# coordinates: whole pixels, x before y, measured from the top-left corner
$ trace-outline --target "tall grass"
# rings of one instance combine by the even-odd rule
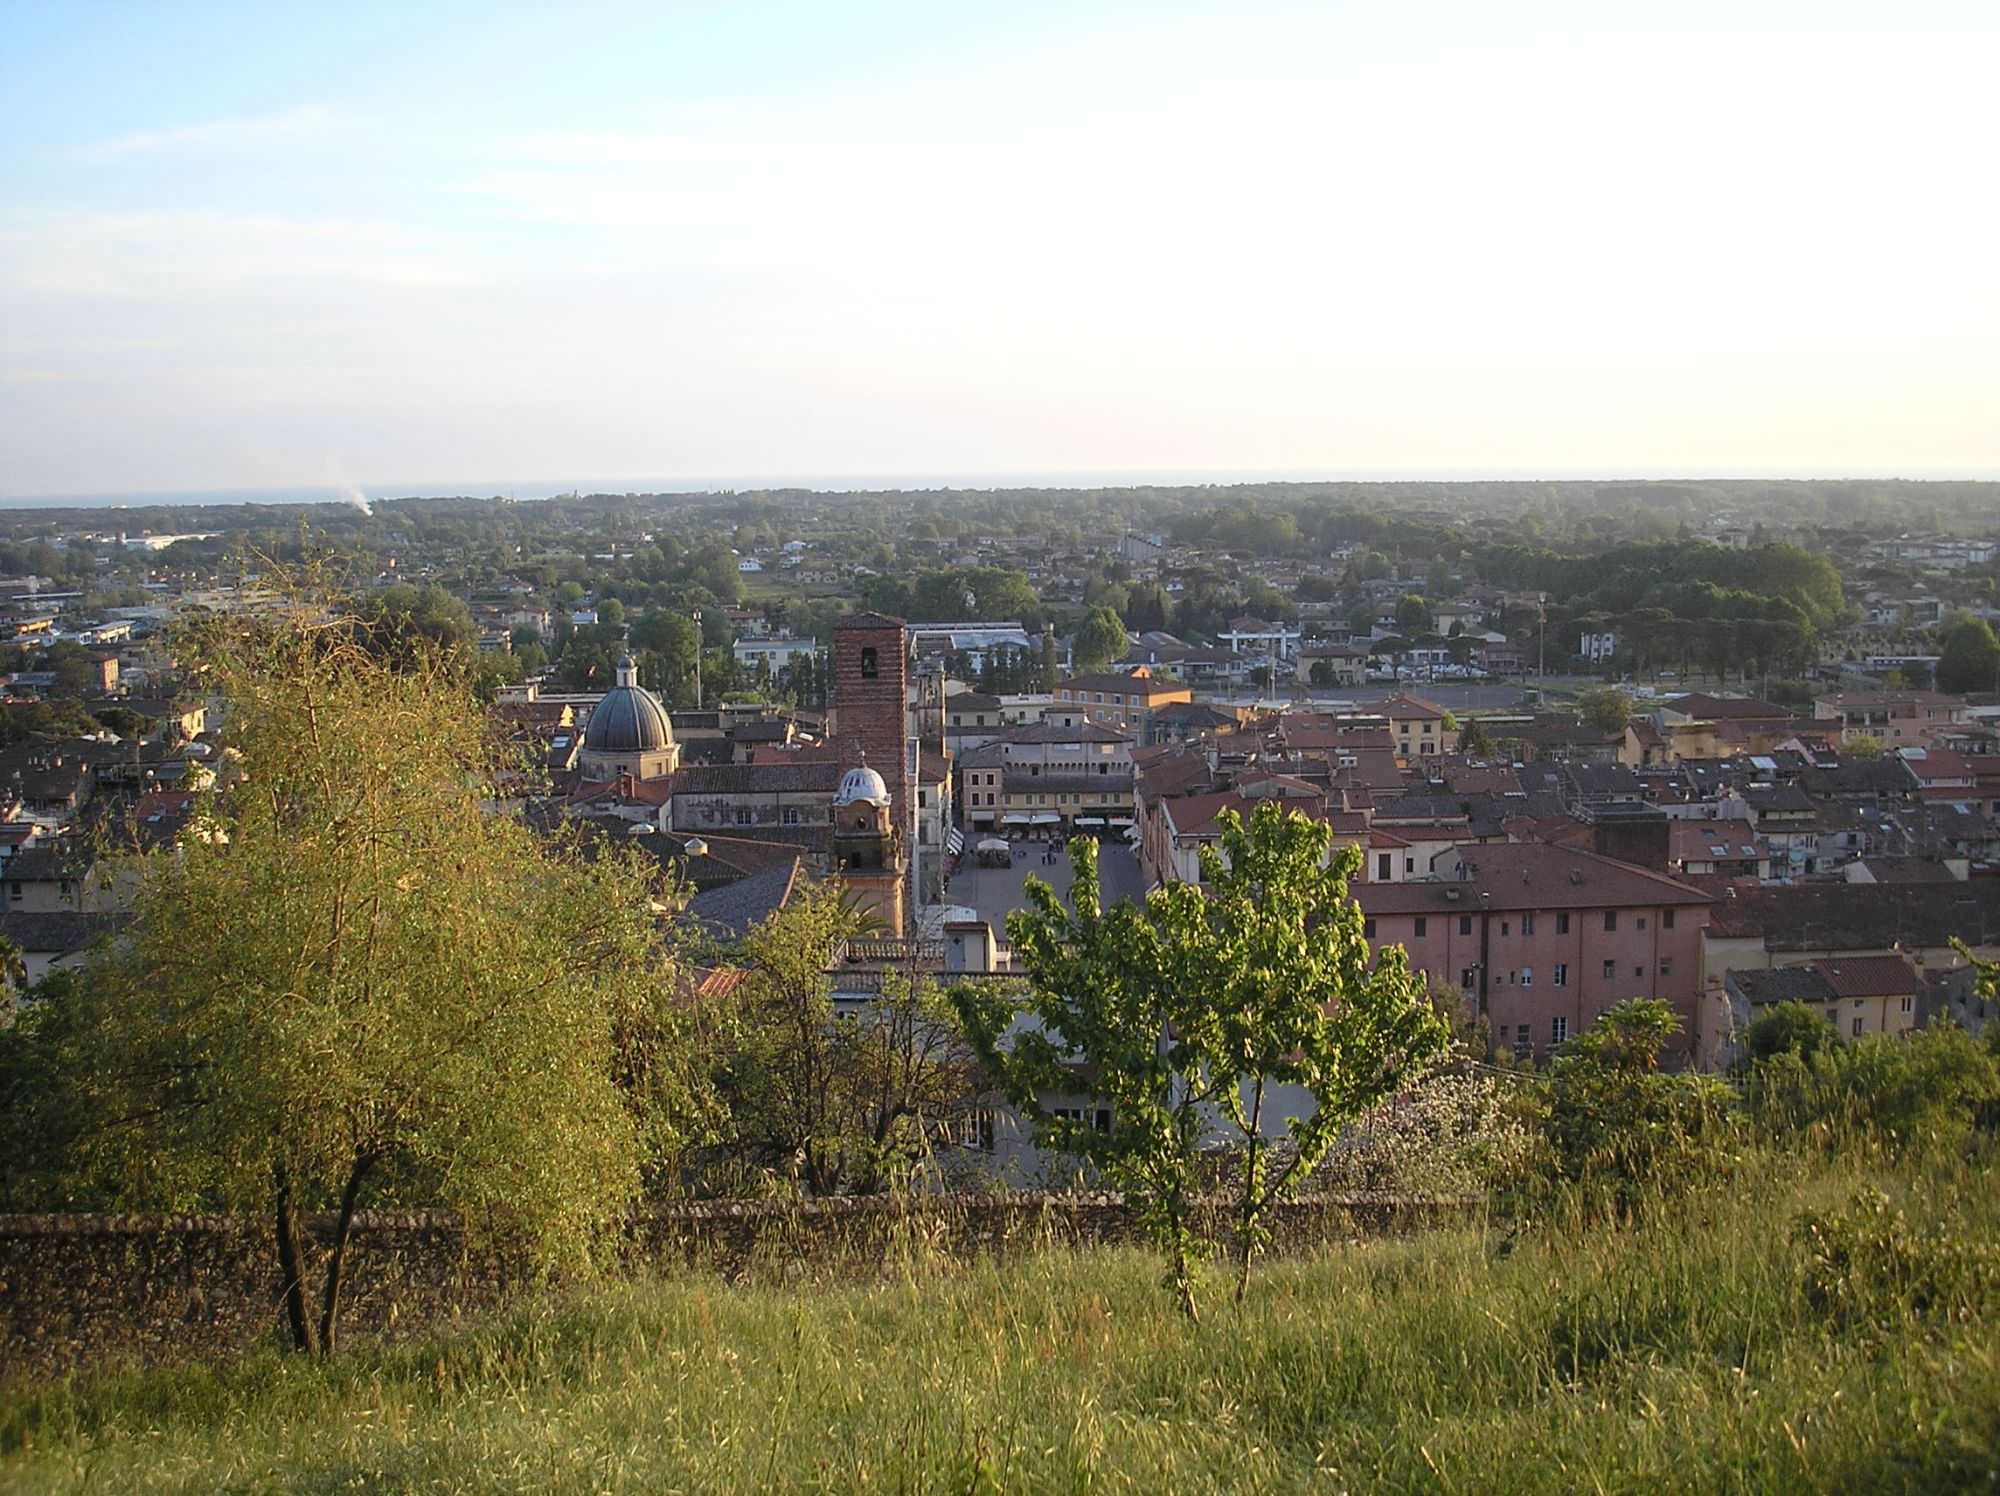
[[[1582,1227],[1564,1216],[1349,1245],[1260,1268],[1241,1312],[1216,1297],[1196,1329],[1159,1289],[1157,1260],[1136,1251],[1041,1249],[1019,1257],[959,1261],[913,1248],[875,1279],[768,1277],[731,1288],[692,1273],[523,1306],[456,1333],[313,1364],[266,1350],[216,1370],[185,1366],[16,1391],[0,1410],[0,1484],[19,1489],[834,1490],[945,1491],[1056,1490],[1985,1490],[2000,1482],[2000,1286],[1965,1245],[2000,1240],[2000,1194],[1991,1170],[1940,1167],[1917,1179],[1770,1162],[1721,1196],[1642,1213],[1638,1225]]]

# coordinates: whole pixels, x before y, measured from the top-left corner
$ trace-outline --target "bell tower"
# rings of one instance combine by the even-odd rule
[[[834,800],[831,815],[831,854],[837,876],[856,892],[859,902],[877,914],[890,937],[901,937],[904,930],[904,888],[906,872],[902,831],[892,816],[892,797],[883,776],[867,765],[865,751],[856,748],[856,763],[843,777]]]

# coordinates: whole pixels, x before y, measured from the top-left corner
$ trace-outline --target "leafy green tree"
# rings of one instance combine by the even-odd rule
[[[1709,1182],[1726,1168],[1732,1114],[1729,1088],[1714,1077],[1661,1071],[1659,1060],[1682,1026],[1670,1005],[1658,999],[1629,999],[1616,1005],[1557,1053],[1549,1069],[1545,1125],[1558,1179],[1628,1214],[1675,1192]]]
[[[1233,810],[1222,813],[1220,843],[1201,849],[1203,887],[1177,882],[1148,899],[1148,913],[1176,967],[1187,1007],[1175,1023],[1190,1051],[1190,1070],[1236,1134],[1240,1165],[1238,1302],[1246,1291],[1252,1257],[1268,1240],[1265,1213],[1316,1168],[1343,1127],[1415,1079],[1447,1047],[1448,1028],[1431,1007],[1424,978],[1411,972],[1401,946],[1370,952],[1360,908],[1348,898],[1348,883],[1361,869],[1361,853],[1352,847],[1333,854],[1331,827],[1266,801],[1246,825]],[[1280,1087],[1304,1092],[1313,1102],[1310,1116],[1287,1118],[1282,1147],[1267,1142],[1266,1101]]]
[[[948,1005],[929,983],[891,980],[866,1012],[845,1020],[834,1013],[826,961],[840,941],[863,937],[880,922],[836,883],[811,885],[751,933],[741,953],[752,974],[733,994],[727,1052],[718,1069],[717,1086],[729,1109],[725,1149],[733,1160],[765,1173],[793,1177],[809,1194],[874,1193],[909,1182],[943,1131],[959,1119],[977,1095],[977,1066],[952,1022]]]
[[[1072,645],[1073,664],[1077,673],[1088,673],[1100,670],[1123,656],[1128,648],[1127,634],[1122,621],[1116,612],[1106,606],[1092,609],[1078,629]]]
[[[1590,726],[1607,734],[1623,731],[1630,721],[1634,701],[1628,694],[1613,687],[1596,687],[1582,693],[1578,703],[1582,719]]]
[[[1144,903],[1102,907],[1095,841],[1081,839],[1071,848],[1074,873],[1069,910],[1038,880],[1029,880],[1030,909],[1009,915],[1008,932],[1031,983],[1025,999],[959,994],[960,1019],[997,1087],[1031,1124],[1037,1146],[1075,1155],[1098,1166],[1127,1193],[1143,1226],[1168,1257],[1166,1281],[1188,1317],[1197,1317],[1194,1215],[1209,1119],[1219,1115],[1238,1137],[1241,1154],[1239,1297],[1270,1206],[1310,1172],[1345,1123],[1408,1080],[1444,1047],[1445,1032],[1398,948],[1371,964],[1358,907],[1346,900],[1346,881],[1359,864],[1352,853],[1329,863],[1330,829],[1271,803],[1259,808],[1248,827],[1231,816],[1221,846],[1202,859],[1210,891],[1185,883],[1153,891]],[[1108,1132],[1052,1108],[1050,1098],[1072,1088],[1080,1066],[1112,1111]],[[1282,1147],[1267,1140],[1264,1106],[1279,1086],[1299,1086],[1315,1101],[1312,1116],[1288,1120]]]
[[[543,1266],[588,1271],[634,1195],[651,1149],[675,1148],[699,1094],[668,994],[672,967],[655,931],[650,883],[627,859],[580,860],[542,845],[518,822],[490,815],[488,733],[459,670],[434,653],[394,670],[345,634],[297,616],[278,623],[224,621],[191,650],[202,674],[226,699],[228,732],[243,756],[177,849],[139,860],[133,929],[25,1019],[41,1079],[31,1131],[59,1163],[40,1178],[44,1195],[133,1207],[251,1209],[270,1222],[286,1320],[296,1349],[327,1354],[336,1344],[353,1215],[371,1196],[450,1207]],[[317,1255],[300,1218],[313,1209],[337,1212],[326,1252]]]
[[[365,596],[354,609],[364,643],[377,654],[398,664],[408,664],[421,654],[441,649],[471,653],[479,636],[465,602],[440,586],[396,584]]]
[[[1431,616],[1428,605],[1422,596],[1415,594],[1405,594],[1397,603],[1394,610],[1394,620],[1399,631],[1407,635],[1420,635],[1428,630]]]
[[[1845,737],[1841,745],[1841,754],[1854,759],[1866,761],[1881,758],[1887,751],[1885,742],[1880,736],[1864,733],[1857,733]]]
[[[1483,721],[1478,718],[1470,718],[1460,732],[1459,745],[1460,751],[1470,756],[1486,758],[1495,755],[1495,745]]]
[[[1781,1054],[1796,1054],[1808,1059],[1839,1042],[1837,1031],[1817,1009],[1801,1002],[1789,1001],[1769,1005],[1746,1027],[1744,1039],[1746,1057],[1753,1065]]]
[[[1955,694],[2000,689],[2000,640],[1985,620],[1967,616],[1946,629],[1941,638],[1940,657],[1934,670],[1938,691]]]

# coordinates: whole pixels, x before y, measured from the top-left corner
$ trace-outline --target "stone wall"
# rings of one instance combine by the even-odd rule
[[[0,1216],[0,1379],[44,1376],[90,1364],[218,1357],[283,1332],[269,1223],[228,1216],[35,1216]],[[1043,1246],[1123,1243],[1137,1236],[1130,1213],[1116,1194],[1025,1194],[708,1203],[652,1208],[634,1220],[626,1245],[631,1268],[709,1271],[729,1280],[847,1271],[871,1273],[898,1259],[1007,1253]],[[434,1212],[361,1212],[354,1225],[342,1334],[350,1338],[411,1333],[492,1308],[532,1284],[532,1275],[502,1254],[470,1246],[457,1218]],[[1298,1252],[1359,1234],[1405,1229],[1463,1215],[1473,1202],[1408,1202],[1374,1196],[1290,1202],[1272,1217],[1275,1250]],[[1206,1224],[1216,1240],[1228,1237],[1227,1203],[1217,1201]],[[307,1218],[308,1230],[324,1242],[333,1223],[329,1216]]]

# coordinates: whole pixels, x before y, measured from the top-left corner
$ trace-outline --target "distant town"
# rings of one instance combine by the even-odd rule
[[[1541,1062],[1621,999],[1659,998],[1680,1015],[1685,1058],[1720,1070],[1767,1004],[1806,1002],[1848,1037],[1989,1019],[1964,953],[2000,959],[2000,533],[1992,484],[1807,483],[1275,484],[1228,489],[575,496],[530,504],[468,497],[315,506],[17,512],[0,518],[4,931],[35,978],[73,962],[122,919],[123,884],[93,875],[102,858],[181,837],[228,744],[212,700],[176,667],[174,630],[191,618],[268,607],[271,569],[313,559],[340,572],[355,611],[462,650],[513,756],[505,809],[537,826],[621,838],[684,878],[716,967],[812,878],[839,874],[864,893],[875,933],[836,952],[828,972],[837,1004],[865,1004],[893,971],[1011,975],[1006,921],[1031,874],[1065,884],[1067,839],[1098,839],[1113,894],[1197,880],[1223,814],[1275,800],[1324,824],[1362,859],[1352,891],[1374,945],[1398,945],[1500,1058]]]

